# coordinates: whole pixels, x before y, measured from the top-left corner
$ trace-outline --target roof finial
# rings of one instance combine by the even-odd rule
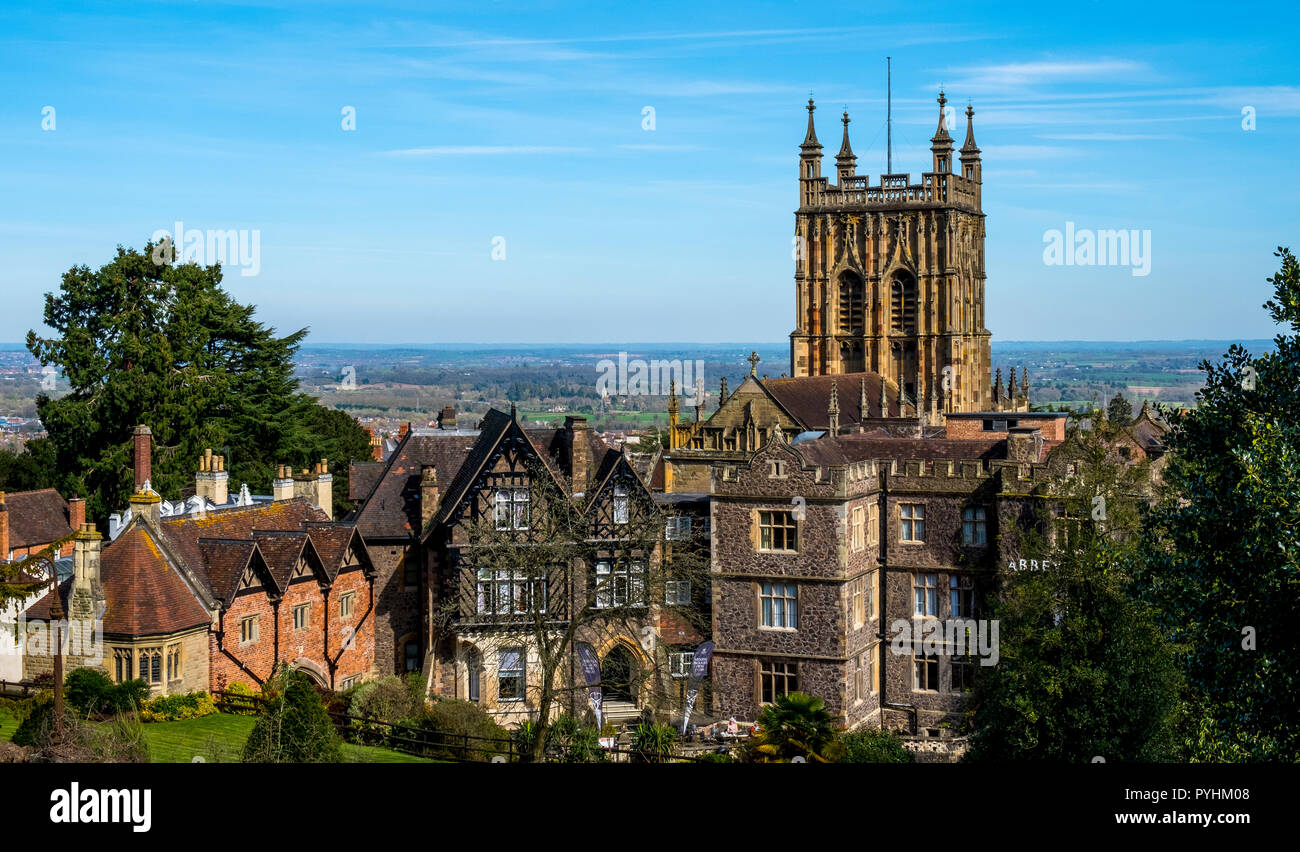
[[[846,109],[842,116],[843,130],[843,136],[841,148],[836,158],[837,164],[841,170],[853,171],[853,167],[857,159],[851,150],[848,127],[850,120]]]
[[[819,151],[822,147],[817,139],[815,131],[813,114],[815,110],[815,105],[810,92],[810,96],[807,107],[808,111],[808,127],[806,137],[801,147],[808,153],[815,149]]]
[[[964,143],[961,150],[964,159],[969,159],[971,154],[978,154],[980,150],[977,145],[974,137],[973,126],[973,117],[974,113],[973,106],[968,103],[966,114],[968,121],[967,131]]]
[[[828,427],[829,431],[832,436],[838,435],[839,427],[839,411],[837,387],[837,382],[833,380],[831,385],[830,398],[828,408]]]
[[[751,351],[751,355],[745,359],[751,364],[750,375],[756,377],[756,371],[757,365],[761,360],[756,351]]]

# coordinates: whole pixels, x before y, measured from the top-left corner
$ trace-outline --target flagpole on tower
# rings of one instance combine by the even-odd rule
[[[887,57],[887,165],[886,174],[892,174],[892,57]]]

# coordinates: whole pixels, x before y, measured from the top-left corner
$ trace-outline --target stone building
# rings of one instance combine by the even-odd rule
[[[945,126],[945,95],[939,93],[939,124],[931,141],[932,167],[914,184],[908,174],[884,174],[874,186],[867,175],[859,175],[849,139],[849,116],[844,113],[842,146],[836,157],[835,183],[821,174],[822,150],[814,128],[814,102],[809,99],[807,133],[800,152],[799,207],[796,213],[795,330],[790,334],[792,377],[870,371],[885,377],[933,423],[942,411],[969,412],[997,408],[991,386],[990,333],[985,326],[985,216],[981,204],[982,164],[973,129],[973,108],[967,107],[966,139],[959,152],[961,169],[954,171],[954,143]]]
[[[821,696],[841,726],[896,726],[916,733],[958,722],[977,655],[954,652],[951,642],[930,654],[924,645],[897,645],[901,634],[920,636],[980,618],[1001,566],[1020,558],[1018,530],[1039,524],[1054,474],[1048,456],[1059,444],[1032,426],[958,439],[943,437],[898,438],[880,431],[771,441],[741,462],[714,462],[712,487],[714,683],[718,712],[750,719],[777,696],[796,690]]]
[[[83,524],[74,536],[73,575],[27,609],[23,663],[26,680],[52,671],[50,625],[56,592],[68,623],[77,628],[65,656],[65,671],[82,665],[102,668],[115,682],[140,678],[158,695],[221,689],[233,681],[259,686],[280,662],[307,673],[319,686],[339,689],[370,675],[373,668],[373,574],[363,540],[354,526],[330,521],[326,462],[295,476],[281,467],[274,501],[249,505],[220,505],[163,518],[161,496],[152,491],[147,474],[151,454],[150,433],[143,426],[134,433],[137,490],[131,497],[126,523],[107,546],[93,524]],[[200,494],[223,464],[207,453],[195,480]]]

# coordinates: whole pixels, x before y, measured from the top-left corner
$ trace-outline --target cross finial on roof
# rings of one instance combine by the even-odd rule
[[[745,359],[751,364],[750,376],[756,376],[756,371],[757,365],[761,360],[756,351],[751,351],[751,355]]]

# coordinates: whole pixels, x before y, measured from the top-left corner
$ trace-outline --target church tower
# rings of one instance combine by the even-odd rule
[[[808,104],[808,130],[800,152],[800,201],[796,216],[796,322],[791,337],[791,376],[804,376],[874,371],[889,381],[933,423],[945,412],[987,411],[992,405],[990,339],[984,317],[985,271],[980,152],[974,140],[972,107],[966,108],[967,134],[960,152],[960,173],[953,170],[954,141],[945,127],[946,96],[940,92],[938,129],[932,139],[932,168],[913,185],[908,174],[886,174],[873,186],[868,175],[856,175],[856,158],[849,144],[849,114],[843,114],[843,142],[836,160],[836,184],[821,175],[822,148],[815,135],[812,98]]]

